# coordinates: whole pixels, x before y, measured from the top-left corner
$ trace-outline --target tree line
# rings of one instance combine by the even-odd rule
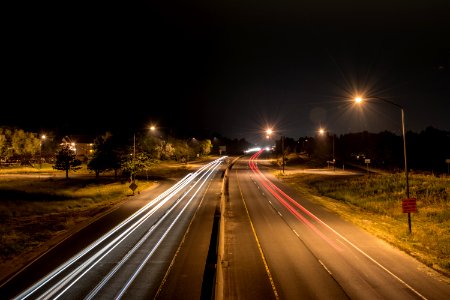
[[[75,171],[79,169],[82,163],[86,163],[88,169],[94,172],[97,177],[102,173],[113,171],[116,177],[120,175],[133,180],[138,173],[148,170],[162,161],[173,160],[182,163],[186,163],[192,160],[209,155],[212,150],[217,150],[222,143],[227,143],[231,152],[247,143],[241,140],[230,140],[222,137],[219,143],[216,138],[214,146],[210,139],[178,138],[169,136],[163,137],[150,134],[135,134],[132,139],[128,136],[107,132],[93,138],[91,152],[81,157],[76,152],[76,144],[72,145],[67,138],[57,137],[47,133],[48,138],[44,141],[35,133],[27,132],[21,129],[0,128],[0,161],[4,164],[34,165],[43,161],[53,163],[53,169],[66,171],[67,179],[69,170]]]
[[[139,133],[130,137],[130,135],[106,133],[92,138],[92,153],[83,157],[77,156],[69,142],[63,138],[50,134],[44,143],[37,134],[20,129],[0,127],[0,161],[3,165],[12,164],[32,165],[41,162],[53,163],[54,169],[65,170],[76,170],[83,162],[98,176],[105,172],[113,171],[116,176],[135,177],[137,173],[148,170],[162,161],[171,160],[185,163],[198,157],[214,154],[240,155],[252,145],[244,139],[231,139],[218,135],[210,139],[180,138],[169,136],[163,137],[146,133]],[[403,137],[388,131],[376,133],[363,132],[334,135],[328,134],[295,138],[285,137],[282,148],[281,139],[276,142],[276,152],[280,155],[283,147],[286,154],[293,153],[302,153],[325,164],[334,162],[336,167],[353,164],[365,165],[366,159],[370,160],[371,167],[389,170],[404,170]],[[406,135],[408,169],[441,173],[448,172],[450,153],[450,132],[432,127],[428,127],[419,133],[408,131]],[[219,152],[219,147],[225,147],[226,152]]]
[[[285,138],[284,144],[285,154],[292,153],[303,153],[310,157],[323,162],[324,164],[332,162],[334,156],[336,167],[341,167],[346,164],[355,164],[365,166],[366,159],[370,160],[370,166],[381,169],[402,171],[404,168],[403,137],[388,131],[376,133],[365,132],[351,133],[335,135],[330,134],[302,137],[298,139]],[[408,166],[408,170],[426,171],[438,173],[447,173],[450,156],[450,132],[438,129],[430,126],[422,131],[417,133],[410,131],[406,132],[406,143]],[[281,153],[281,141],[277,141],[276,148],[277,153]]]

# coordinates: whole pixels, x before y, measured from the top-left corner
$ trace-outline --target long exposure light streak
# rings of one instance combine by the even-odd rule
[[[198,185],[198,189],[185,205],[174,221],[171,224],[163,236],[166,236],[169,231],[204,184],[226,157],[224,156],[205,165],[195,172],[187,175],[174,185],[129,217],[107,233],[39,281],[16,297],[15,299],[25,299],[39,292],[41,295],[36,299],[56,299],[60,297],[81,278],[85,275],[107,255],[157,212],[161,214],[158,218],[150,227],[147,232],[137,243],[133,248],[127,252],[117,266],[113,268],[92,291],[88,294],[88,299],[92,298],[106,283],[138,248],[147,239],[169,214],[190,192],[194,187]],[[61,279],[57,280],[57,277],[67,270],[78,261],[82,259],[93,251],[92,256],[87,259]],[[175,200],[162,212],[158,212],[173,199]],[[114,239],[103,246],[100,245],[112,237]],[[152,254],[157,246],[157,245],[152,249]],[[126,288],[123,288],[121,293],[125,292]],[[180,196],[176,197],[179,193],[183,193]],[[51,281],[58,280],[52,284]],[[149,255],[146,262],[150,257]]]
[[[313,224],[303,216],[293,207],[276,192],[281,192],[282,195],[292,203],[299,205],[298,203],[283,192],[277,187],[269,180],[263,175],[256,165],[254,161],[260,154],[262,152],[258,152],[253,155],[249,163],[250,167],[254,173],[264,180],[259,182],[285,207],[298,219],[302,221],[303,223],[309,227],[320,237],[336,250],[341,251],[342,249],[335,243],[325,235]],[[308,215],[312,215],[308,210]]]
[[[134,223],[127,229],[112,241],[97,252],[90,258],[85,262],[73,271],[50,290],[49,290],[43,295],[38,299],[57,299],[87,273],[98,263],[125,240],[142,224],[149,218],[164,204],[171,199],[174,194],[172,193],[167,197],[163,199],[165,200],[159,202],[154,208],[139,219]],[[56,296],[52,297],[59,289],[59,287],[64,289]]]
[[[404,286],[422,299],[428,299],[421,294],[407,283],[384,266],[338,232],[304,207],[281,190],[262,173],[257,166],[255,160],[260,156],[263,151],[262,150],[252,155],[249,161],[249,167],[260,179],[261,177],[260,183],[264,185],[269,192],[277,199],[292,213],[299,219],[300,214],[279,195],[280,194],[299,209],[322,225],[331,232],[344,241],[353,248],[381,269],[394,278]],[[320,230],[308,221],[307,225],[317,233]],[[305,218],[301,216],[300,220],[305,222]],[[323,238],[324,236],[321,232],[320,236]],[[331,241],[327,237],[326,241]],[[279,194],[275,193],[276,190]]]
[[[196,183],[196,184],[189,188],[190,189],[170,207],[166,212],[163,217],[159,219],[157,223],[152,226],[151,228],[129,252],[121,261],[105,278],[87,298],[87,299],[91,299],[106,283],[113,275],[127,260],[131,255],[133,253],[138,249],[140,245],[144,243],[155,229],[169,214],[184,198],[196,185],[201,179],[203,179],[195,192],[185,204],[183,208],[174,219],[161,237],[146,257],[141,263],[133,275],[128,281],[126,285],[122,289],[117,298],[121,298],[124,293],[128,287],[159,246],[162,240],[166,237],[168,233],[186,209],[207,180],[219,165],[216,163],[210,170],[202,175]]]
[[[207,173],[205,178],[195,192],[186,203],[181,211],[177,215],[165,231],[158,241],[139,266],[127,282],[115,299],[121,299],[128,288],[143,268],[153,254],[156,250],[162,241],[167,235],[174,225],[178,220],[203,186],[218,165],[217,165]]]
[[[86,274],[95,264],[90,263],[97,261],[109,253],[117,245],[133,232],[135,229],[147,219],[165,203],[171,199],[173,195],[196,177],[186,176],[185,179],[191,179],[187,182],[184,181],[169,193],[165,193],[164,197],[158,198],[154,204],[144,207],[148,209],[148,208],[157,204],[154,208],[136,221],[128,228],[111,242],[109,243],[98,251],[89,259],[78,267],[67,276],[54,285],[52,289],[48,289],[41,297],[45,298],[49,298],[59,290],[59,287],[63,287],[65,283],[69,283],[69,287],[75,283],[74,277],[82,271],[85,270],[80,276]],[[117,232],[125,225],[129,224],[141,214],[146,209],[141,209],[139,214],[135,214],[120,224],[97,241],[93,245],[88,247],[86,251],[82,251],[82,254],[78,255],[73,259],[69,260],[62,268],[58,270],[51,276],[47,279],[43,280],[42,284],[37,284],[36,289],[33,290],[22,299],[24,299],[33,294],[36,290],[40,288],[50,280],[84,256],[107,238]],[[86,269],[89,265],[90,267]]]
[[[136,218],[144,211],[158,203],[163,199],[166,199],[166,196],[181,187],[185,185],[187,180],[189,181],[193,179],[192,174],[187,174],[183,179],[178,182],[173,186],[164,192],[147,205],[143,207],[118,225],[99,239],[90,245],[58,268],[42,279],[34,285],[17,296],[18,299],[25,299],[34,294],[33,293],[41,288],[51,280],[73,264],[92,250],[123,227],[131,222]]]

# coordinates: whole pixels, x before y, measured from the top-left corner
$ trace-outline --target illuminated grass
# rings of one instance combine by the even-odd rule
[[[417,198],[418,213],[411,213],[412,227],[412,233],[409,234],[407,215],[402,212],[401,203],[405,196],[405,178],[403,174],[349,176],[313,175],[309,174],[298,174],[294,175],[283,176],[283,180],[298,190],[311,192],[316,195],[314,200],[338,213],[343,217],[410,254],[429,266],[448,276],[450,275],[450,177],[436,177],[431,175],[411,174],[409,183],[410,189],[410,197]]]
[[[65,172],[63,171],[53,169],[52,164],[47,163],[43,163],[40,167],[39,164],[33,164],[33,166],[26,166],[14,167],[16,166],[9,167],[1,166],[0,169],[0,174],[35,174],[42,173],[61,174],[65,174]],[[87,168],[85,164],[81,164],[81,169],[76,171],[77,172],[70,172],[70,174],[89,174],[89,170]]]
[[[92,179],[74,179],[67,181],[61,178],[55,179],[43,179],[1,178],[0,183],[0,237],[0,262],[3,262],[19,254],[34,248],[63,233],[77,225],[109,209],[132,193],[128,187],[129,183],[114,182],[110,179],[97,181]],[[154,182],[137,181],[140,190],[150,187]]]

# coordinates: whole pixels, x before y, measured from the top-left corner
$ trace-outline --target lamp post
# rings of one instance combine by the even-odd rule
[[[281,140],[282,156],[282,171],[283,175],[285,171],[285,159],[284,142],[284,137],[285,139],[284,135],[281,135]]]
[[[285,161],[284,144],[284,135],[281,135],[281,142],[282,160],[282,172],[284,175],[285,169]],[[266,132],[267,136],[266,136],[268,139],[273,132],[273,130],[272,129],[267,129]]]
[[[42,145],[43,141],[47,138],[46,137],[45,135],[42,135],[40,139],[40,147],[39,152],[40,150],[39,159],[39,169],[43,168],[42,167]]]
[[[384,102],[392,105],[400,109],[401,111],[402,132],[403,144],[404,167],[405,176],[406,180],[406,196],[408,200],[409,198],[409,181],[408,176],[407,157],[406,144],[405,123],[405,119],[404,108],[400,105],[387,99],[379,97],[371,97],[367,99],[363,99],[362,97],[357,97],[353,100],[358,104],[363,102],[364,101],[370,101],[371,99],[380,100]],[[410,212],[408,212],[408,221],[409,231],[411,234],[411,221]]]
[[[332,155],[333,167],[333,171],[335,171],[335,162],[336,164],[335,157],[335,135],[333,132],[332,137]],[[322,135],[324,135],[326,131],[326,130],[322,128],[319,129],[319,134]]]
[[[132,160],[133,172],[132,177],[131,179],[134,184],[135,178],[135,164],[136,148],[136,141],[135,132],[133,135],[133,151]],[[134,195],[134,190],[133,193]]]

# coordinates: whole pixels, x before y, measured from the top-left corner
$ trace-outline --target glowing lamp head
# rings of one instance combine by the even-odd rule
[[[362,97],[358,97],[360,96],[356,97],[355,97],[354,101],[359,104],[360,103],[363,101]]]

